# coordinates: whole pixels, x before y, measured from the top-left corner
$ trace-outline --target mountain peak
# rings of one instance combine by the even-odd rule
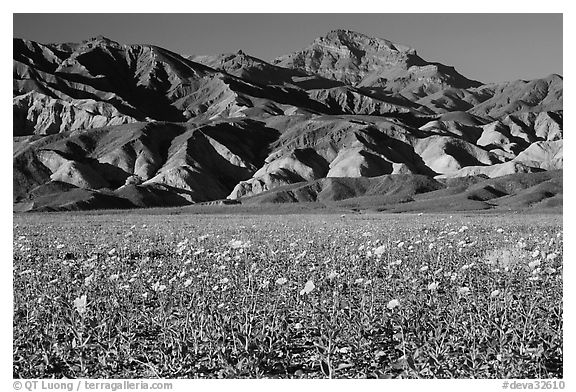
[[[549,75],[545,78],[547,80],[559,82],[561,83],[563,80],[563,76],[555,73],[553,73]]]
[[[365,34],[350,30],[346,29],[335,29],[328,32],[325,37],[337,37],[341,39],[345,39],[357,37],[367,37]]]
[[[399,93],[406,88],[409,97],[413,92],[415,97],[426,95],[450,87],[464,88],[477,86],[481,83],[466,78],[457,72],[453,67],[427,61],[418,56],[416,50],[408,46],[395,43],[386,39],[373,37],[355,31],[344,29],[336,29],[330,31],[324,36],[317,38],[307,47],[297,52],[280,57],[274,60],[274,64],[286,68],[298,69],[307,73],[343,82],[358,87],[382,87],[394,92]]]
[[[108,46],[118,47],[123,46],[117,42],[102,35],[97,35],[99,36],[92,37],[82,42],[83,45],[87,45]]]
[[[409,54],[416,54],[416,51],[410,47],[405,45],[397,44],[391,41],[382,38],[372,37],[362,33],[346,29],[335,29],[330,31],[324,36],[317,38],[314,42],[321,43],[329,43],[350,48],[359,49],[366,49],[370,51],[382,51],[405,52]]]
[[[315,74],[330,79],[341,81],[345,83],[355,85],[362,81],[369,74],[394,69],[406,70],[412,65],[422,63],[415,50],[407,46],[397,44],[385,39],[371,37],[362,33],[344,29],[336,29],[329,32],[324,36],[317,38],[307,47],[297,52],[277,58],[273,63],[282,67],[302,70],[307,73]]]

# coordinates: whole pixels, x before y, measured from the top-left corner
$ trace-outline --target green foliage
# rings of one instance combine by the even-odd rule
[[[342,216],[328,215],[242,216],[163,215],[70,215],[48,214],[14,216],[14,297],[13,374],[19,378],[77,377],[102,378],[243,378],[247,377],[334,378],[541,378],[562,377],[562,217],[519,216],[375,215]]]

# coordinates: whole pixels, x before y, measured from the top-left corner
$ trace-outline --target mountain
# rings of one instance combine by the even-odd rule
[[[239,51],[235,53],[184,56],[153,45],[125,45],[101,36],[78,43],[44,44],[17,38],[13,39],[13,195],[15,211],[39,211],[176,206],[217,201],[248,204],[304,201],[380,209],[452,209],[531,208],[550,199],[550,206],[561,207],[563,150],[562,76],[552,75],[538,80],[485,84],[462,76],[452,67],[423,60],[412,48],[347,30],[335,30],[313,41],[311,46],[268,62]],[[504,191],[475,191],[476,185],[501,178],[511,183],[533,184]]]
[[[279,85],[296,87],[300,87],[307,90],[312,89],[320,89],[344,86],[344,83],[310,74],[293,69],[279,67],[254,57],[247,55],[241,50],[236,53],[230,53],[215,55],[187,56],[188,59],[225,72],[256,84],[265,85]]]
[[[300,70],[360,87],[376,87],[395,93],[399,93],[410,98],[426,96],[449,87],[462,88],[479,87],[482,83],[468,79],[460,74],[452,67],[437,63],[431,63],[421,58],[414,49],[403,45],[399,45],[383,39],[370,37],[359,33],[347,30],[333,30],[323,37],[318,38],[309,46],[298,52],[277,58],[274,63],[282,67]]]

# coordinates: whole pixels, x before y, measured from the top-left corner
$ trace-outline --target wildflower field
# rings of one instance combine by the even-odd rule
[[[562,215],[387,215],[383,214],[281,215],[150,215],[141,214],[14,214],[13,267],[13,373],[15,378],[250,378],[269,377],[292,378],[563,378],[562,269]]]

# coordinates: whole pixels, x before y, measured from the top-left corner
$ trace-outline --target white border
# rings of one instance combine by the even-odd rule
[[[345,4],[329,1],[292,0],[284,2],[223,0],[215,2],[182,1],[156,2],[104,0],[96,2],[52,2],[33,0],[5,3],[1,6],[9,9],[2,14],[1,24],[4,55],[2,65],[2,91],[6,94],[2,111],[5,119],[12,119],[8,103],[9,79],[11,63],[7,57],[11,54],[13,27],[12,13],[60,12],[151,13],[262,13],[428,13],[564,13],[564,72],[568,74],[564,81],[564,97],[566,110],[564,122],[566,145],[570,152],[573,147],[573,115],[570,110],[573,106],[573,85],[571,71],[574,67],[574,48],[568,44],[575,35],[573,13],[568,1],[553,1],[541,2],[484,0],[479,2],[413,0],[401,2],[391,2],[387,1],[358,4]],[[173,380],[175,391],[195,389],[199,390],[219,388],[268,391],[272,388],[283,390],[315,390],[319,388],[382,390],[389,388],[439,389],[445,391],[472,391],[501,390],[501,381],[497,380],[345,380],[341,381],[235,380]],[[571,280],[574,275],[574,225],[573,221],[575,208],[571,197],[574,193],[574,184],[571,177],[574,162],[569,152],[565,160],[566,177],[564,183],[565,194],[564,217],[565,248],[564,261],[564,325],[565,379],[568,390],[575,388],[576,379],[572,375],[570,369],[574,369],[574,339],[571,333],[575,328],[572,298],[576,298]],[[6,287],[0,310],[4,320],[1,325],[1,384],[9,391],[12,387],[11,367],[12,359],[12,273],[11,269],[12,251],[12,225],[11,188],[1,193],[4,215],[1,240],[2,258],[1,267],[2,287]],[[12,125],[3,131],[6,138],[2,144],[1,164],[8,173],[12,152],[8,134],[12,133]]]

